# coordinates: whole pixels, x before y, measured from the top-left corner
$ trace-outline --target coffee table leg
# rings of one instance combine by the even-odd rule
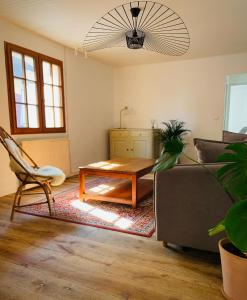
[[[83,199],[84,201],[83,196],[85,193],[85,175],[83,171],[81,169],[80,174],[80,198],[82,201]]]
[[[137,178],[134,174],[132,177],[132,207],[135,208],[136,208],[137,204]]]

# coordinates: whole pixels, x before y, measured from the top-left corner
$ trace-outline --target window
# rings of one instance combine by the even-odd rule
[[[61,61],[49,57],[21,47],[11,44],[5,42],[6,63],[9,97],[9,104],[11,127],[12,134],[42,133],[65,132],[64,90],[63,85],[63,65]]]
[[[247,131],[247,74],[236,74],[227,76],[226,94],[225,111],[225,129],[229,131],[235,132],[246,133]]]

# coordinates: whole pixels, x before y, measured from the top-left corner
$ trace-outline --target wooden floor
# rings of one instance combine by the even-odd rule
[[[133,299],[147,300],[160,299],[178,300],[183,299],[206,300],[223,299],[220,291],[221,283],[221,273],[217,258],[206,253],[191,251],[181,252],[161,247],[162,243],[149,238],[145,238],[99,229],[16,213],[14,221],[10,223],[9,219],[12,196],[0,198],[0,299],[26,300],[55,299],[86,299],[90,300]],[[75,184],[73,180],[69,180],[62,187],[55,189],[56,193]]]

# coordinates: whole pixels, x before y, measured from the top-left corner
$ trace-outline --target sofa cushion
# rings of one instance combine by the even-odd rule
[[[226,146],[230,144],[230,143],[219,141],[210,140],[204,139],[195,138],[194,141],[195,148],[197,153],[198,161],[201,163],[215,163],[220,154],[225,153],[223,152],[228,152],[225,148]]]
[[[230,143],[235,142],[243,141],[247,141],[247,134],[240,133],[236,133],[228,131],[223,131],[223,141],[226,142]]]

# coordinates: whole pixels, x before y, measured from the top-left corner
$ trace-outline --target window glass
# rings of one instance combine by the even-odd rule
[[[35,67],[34,63],[34,59],[33,58],[29,56],[25,56],[25,69],[26,79],[28,79],[34,81],[36,80]]]
[[[52,84],[51,68],[51,64],[47,62],[44,62],[43,60],[43,77],[44,83],[48,84]]]
[[[236,74],[227,76],[226,94],[225,109],[225,130],[237,133],[247,133],[247,72],[242,74]]]
[[[52,106],[53,104],[53,99],[52,86],[50,85],[46,85],[45,83],[44,88],[44,93],[45,105],[48,106]]]
[[[24,128],[28,127],[27,116],[27,112],[26,105],[24,104],[16,104],[16,110],[17,120],[17,124],[18,128]]]
[[[60,86],[61,82],[61,70],[59,66],[54,64],[50,64],[43,61],[44,84],[44,91],[45,111],[46,127],[49,128],[55,127],[56,128],[61,128],[64,126],[63,113],[62,89]],[[50,78],[50,71],[53,74]]]
[[[64,107],[63,91],[62,68],[62,62],[56,59],[48,57],[34,51],[30,50],[5,42],[6,65],[8,76],[9,100],[10,110],[11,130],[12,134],[40,133],[59,132],[65,132]]]
[[[15,78],[14,81],[15,100],[15,102],[21,103],[25,103],[26,101],[25,83],[25,81],[21,79]]]
[[[62,92],[60,87],[58,87],[54,86],[53,90],[54,94],[54,106],[61,107],[62,105]]]
[[[36,104],[38,103],[37,96],[37,90],[36,83],[32,81],[28,81],[26,82],[27,86],[27,100],[28,104]]]
[[[55,107],[55,126],[56,128],[63,127],[63,110],[60,108]]]
[[[49,128],[54,128],[55,125],[54,120],[54,108],[52,107],[46,107],[45,109],[45,113],[46,127]]]
[[[28,122],[29,128],[37,128],[39,127],[38,116],[38,107],[35,105],[28,105]]]
[[[61,72],[60,68],[56,65],[53,64],[52,67],[53,80],[53,84],[59,86],[61,85]]]
[[[20,54],[16,52],[12,52],[12,56],[13,72],[15,77],[19,77],[23,78],[24,77],[23,62],[23,58],[22,54]]]

